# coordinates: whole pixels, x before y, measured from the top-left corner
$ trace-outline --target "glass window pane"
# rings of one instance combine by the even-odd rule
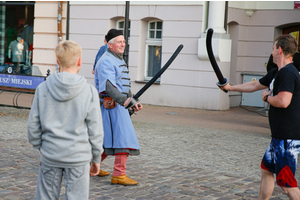
[[[149,46],[148,49],[148,68],[147,75],[148,77],[152,77],[156,74],[158,73],[158,72],[161,68],[161,46]]]
[[[155,32],[154,31],[150,31],[149,34],[149,38],[154,38],[154,34]]]
[[[157,31],[156,34],[156,38],[161,39],[162,37],[162,31]]]
[[[151,22],[150,25],[150,29],[155,29],[155,22]]]
[[[0,22],[1,30],[0,39],[1,43],[0,48],[0,73],[5,73],[22,74],[31,75],[32,71],[31,70],[32,61],[33,39],[34,11],[34,4],[30,5],[26,5],[20,2],[15,5],[1,5],[0,8],[1,17]]]
[[[122,29],[124,28],[124,21],[120,21],[122,22],[119,22],[119,28]]]
[[[122,30],[124,35],[125,33],[125,21],[122,21],[118,22],[118,30]],[[130,37],[130,26],[131,22],[129,21],[128,25],[129,23],[128,28],[128,37]]]
[[[161,31],[162,27],[162,22],[157,22],[157,29],[160,29]]]

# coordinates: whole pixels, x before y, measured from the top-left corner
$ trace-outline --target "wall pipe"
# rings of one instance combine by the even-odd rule
[[[123,58],[124,56],[124,61],[125,61],[129,69],[128,61],[129,63],[129,48],[128,41],[129,33],[128,35],[129,21],[129,6],[130,2],[128,1],[126,1],[125,12],[125,21],[124,34],[125,42],[126,44],[124,53]]]

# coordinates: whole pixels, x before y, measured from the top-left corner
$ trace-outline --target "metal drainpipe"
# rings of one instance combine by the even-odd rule
[[[66,27],[66,40],[69,40],[69,32],[70,18],[70,1],[67,1],[67,12]]]
[[[58,39],[58,43],[62,41],[62,15],[63,5],[63,1],[58,1],[58,14],[57,21],[58,25],[57,30]],[[60,69],[58,63],[57,66],[56,71],[58,71],[59,73]]]
[[[126,1],[125,12],[125,19],[124,36],[126,45],[124,53],[124,60],[126,63],[129,69],[129,53],[128,36],[129,20],[129,11],[130,1]]]
[[[227,34],[227,28],[228,14],[228,1],[225,1],[225,11],[224,24],[224,28]]]

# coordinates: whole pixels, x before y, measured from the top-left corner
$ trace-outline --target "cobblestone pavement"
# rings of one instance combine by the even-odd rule
[[[198,199],[209,200],[220,199],[224,200],[247,199],[257,199],[260,185],[260,162],[264,152],[270,140],[267,118],[239,107],[225,111],[204,111],[192,109],[145,106],[143,111],[132,117],[141,147],[141,156],[129,157],[127,164],[127,175],[139,182],[139,186],[132,186],[110,185],[111,175],[107,177],[92,177],[90,184],[90,199],[114,199],[118,200],[137,199],[163,199],[167,200],[180,199]],[[0,199],[6,200],[35,199],[36,183],[39,165],[39,152],[33,149],[27,140],[26,126],[29,110],[6,107],[0,107]],[[113,157],[108,157],[101,165],[101,169],[111,172],[114,161]],[[288,199],[276,185],[271,199]],[[62,194],[60,199],[64,199],[64,187],[62,187]],[[248,123],[240,124],[244,119],[248,119]],[[226,116],[232,118],[226,120]],[[210,120],[212,124],[207,125]],[[298,175],[296,180],[300,180]]]

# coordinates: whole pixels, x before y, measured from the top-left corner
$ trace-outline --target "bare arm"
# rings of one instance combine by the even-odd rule
[[[254,92],[260,90],[265,89],[268,87],[263,85],[258,81],[258,80],[256,81],[252,81],[241,84],[236,85],[232,85],[228,84],[220,88],[227,90],[228,91],[248,92]]]
[[[272,96],[268,96],[267,101],[269,104],[275,107],[280,108],[286,108],[290,105],[293,94],[290,92],[286,91],[282,91],[277,94],[278,95]],[[264,97],[265,96],[270,94],[270,92],[268,91],[263,91],[262,96],[262,100]]]

